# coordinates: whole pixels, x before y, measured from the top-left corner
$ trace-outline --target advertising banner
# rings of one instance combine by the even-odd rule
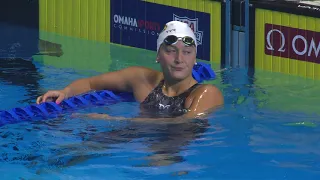
[[[315,79],[320,79],[320,15],[317,6],[305,5],[295,2],[288,2],[270,3],[257,1],[252,4],[250,11],[250,58],[251,66],[257,69],[283,73],[293,75]]]
[[[310,5],[303,5],[298,2],[290,2],[286,1],[278,2],[263,2],[258,0],[256,1],[251,1],[250,12],[250,60],[251,64],[254,68],[254,81],[255,97],[259,108],[272,110],[277,113],[282,112],[290,113],[294,112],[305,113],[319,113],[318,107],[313,108],[319,100],[311,96],[319,91],[318,84],[314,79],[320,79],[320,15],[317,7]]]
[[[185,22],[192,28],[196,36],[198,44],[198,53],[197,58],[210,61],[210,49],[211,51],[210,42],[210,14],[208,13],[201,12],[185,9],[164,5],[137,0],[111,0],[110,29],[110,42],[133,47],[141,48],[149,50],[156,51],[156,42],[159,34],[162,30],[167,22],[174,20]]]
[[[320,32],[312,31],[296,28],[285,26],[277,25],[266,23],[265,26],[265,54],[268,55],[287,58],[320,64]]]

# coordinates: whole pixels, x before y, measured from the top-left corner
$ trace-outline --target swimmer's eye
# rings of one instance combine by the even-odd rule
[[[191,51],[183,51],[184,54],[191,54]]]
[[[170,48],[166,49],[166,52],[171,53],[175,53],[177,51],[174,49],[168,49]]]

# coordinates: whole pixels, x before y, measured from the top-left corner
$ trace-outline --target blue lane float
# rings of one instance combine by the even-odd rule
[[[0,126],[8,124],[18,123],[23,121],[40,120],[53,118],[57,117],[62,114],[79,109],[91,106],[100,106],[111,105],[120,102],[134,102],[135,99],[132,93],[124,92],[115,92],[107,90],[103,90],[99,91],[94,91],[68,98],[62,101],[59,105],[53,102],[46,102],[39,104],[32,104],[28,106],[15,108],[8,110],[0,111]],[[200,62],[195,65],[192,72],[193,77],[200,83],[206,80],[213,80],[216,76],[210,65],[205,63]]]

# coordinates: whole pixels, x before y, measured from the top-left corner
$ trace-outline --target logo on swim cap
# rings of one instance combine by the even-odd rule
[[[167,25],[165,25],[162,31],[166,30],[167,29]]]
[[[186,23],[179,21],[171,21],[167,23],[166,24],[163,31],[159,34],[159,36],[157,40],[157,52],[166,37],[172,35],[180,37],[190,36],[194,41],[197,48],[197,40],[195,36],[195,34],[190,27]]]
[[[167,24],[166,24],[160,33],[167,32],[165,33],[169,33],[175,31],[175,29],[171,29],[167,31],[166,31],[168,28]]]
[[[195,34],[197,42],[198,45],[202,45],[203,33],[203,31],[201,31],[198,29],[199,25],[199,21],[198,18],[193,19],[186,17],[181,17],[174,14],[173,15],[173,19],[174,21],[178,21],[183,22],[189,25],[189,26],[193,31]]]

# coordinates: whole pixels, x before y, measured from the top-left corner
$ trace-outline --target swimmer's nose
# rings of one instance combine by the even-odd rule
[[[183,59],[182,53],[178,51],[177,51],[175,59],[176,64],[177,63],[182,63]]]

